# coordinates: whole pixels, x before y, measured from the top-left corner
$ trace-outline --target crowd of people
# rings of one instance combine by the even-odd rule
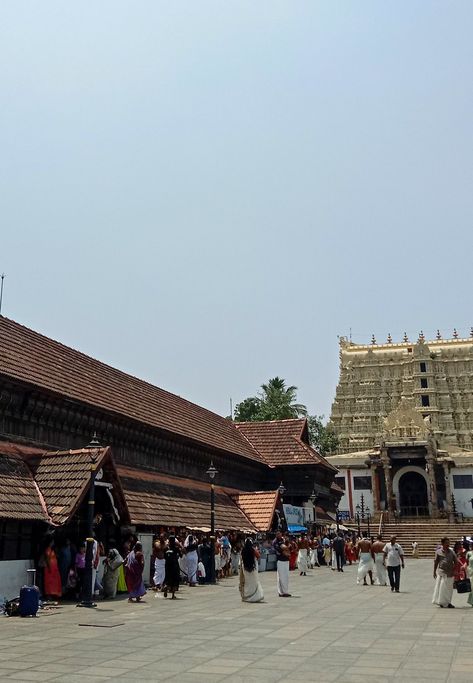
[[[119,549],[112,540],[107,553],[102,543],[94,540],[92,553],[93,569],[92,584],[94,597],[113,598],[119,593],[126,593],[130,602],[140,602],[147,591],[146,583],[158,594],[175,599],[180,585],[185,584],[190,587],[239,574],[239,587],[242,600],[248,602],[259,602],[265,598],[258,577],[258,565],[262,554],[275,553],[277,573],[277,592],[280,597],[289,597],[289,573],[296,570],[300,576],[306,576],[309,569],[325,566],[335,572],[343,572],[345,566],[357,563],[356,579],[358,584],[390,586],[392,592],[400,593],[401,570],[405,567],[404,551],[393,535],[388,543],[379,535],[375,538],[363,533],[337,531],[314,534],[292,535],[279,531],[258,541],[235,532],[217,533],[213,546],[207,534],[162,534],[155,539],[151,557],[151,572],[149,577],[144,577],[145,559],[142,545],[136,536],[131,535],[123,540]],[[86,569],[86,543],[80,544],[77,549],[67,538],[57,544],[52,536],[47,536],[37,563],[44,599],[57,600],[61,598],[82,599]],[[468,538],[456,543],[452,549],[448,538],[443,538],[435,552],[434,571],[435,587],[432,602],[441,607],[452,608],[453,587],[468,593],[468,602],[473,608],[473,594],[470,581],[473,576],[473,546]],[[412,542],[412,556],[417,558],[418,548],[416,541]],[[101,563],[103,568],[99,575],[98,568]]]

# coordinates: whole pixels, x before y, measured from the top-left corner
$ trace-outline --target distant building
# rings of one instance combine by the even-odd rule
[[[340,339],[340,378],[332,408],[331,421],[339,440],[339,453],[328,460],[340,470],[336,482],[346,491],[339,506],[354,514],[363,494],[363,503],[369,505],[371,512],[390,510],[405,516],[418,516],[460,513],[471,518],[473,514],[473,337],[460,339],[455,330],[452,338],[444,341],[439,333],[434,341],[426,341],[422,332],[416,342],[410,342],[405,335],[402,343],[393,343],[391,337],[383,344],[377,344],[374,336],[370,345],[353,344],[345,338]]]

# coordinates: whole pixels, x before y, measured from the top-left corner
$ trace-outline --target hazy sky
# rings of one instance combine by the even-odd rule
[[[65,2],[12,0],[2,3],[0,18],[0,269],[7,273],[3,314],[113,365],[226,415],[230,396],[238,402],[276,374],[299,387],[299,398],[313,412],[329,414],[338,375],[338,334],[353,332],[354,341],[384,340],[389,331],[397,341],[404,333],[434,335],[438,326],[447,337],[455,325],[464,336],[472,325],[471,300],[473,184],[473,5],[472,1],[367,1],[133,1]]]

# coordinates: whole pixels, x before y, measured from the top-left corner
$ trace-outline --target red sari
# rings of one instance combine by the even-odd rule
[[[44,570],[44,595],[56,598],[60,598],[62,595],[62,584],[55,551],[51,548],[47,548],[44,552],[45,565]]]

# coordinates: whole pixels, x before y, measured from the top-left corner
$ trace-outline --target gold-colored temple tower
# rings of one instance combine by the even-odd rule
[[[331,414],[331,421],[339,440],[339,453],[347,453],[369,449],[379,444],[382,438],[386,417],[401,405],[412,408],[423,417],[432,435],[440,447],[457,446],[462,449],[473,450],[473,328],[468,338],[460,338],[455,329],[451,339],[443,339],[439,331],[433,341],[427,341],[421,332],[416,342],[411,342],[405,334],[402,342],[396,344],[389,335],[386,343],[378,344],[373,336],[370,344],[362,345],[353,343],[345,337],[340,337],[340,377]]]

